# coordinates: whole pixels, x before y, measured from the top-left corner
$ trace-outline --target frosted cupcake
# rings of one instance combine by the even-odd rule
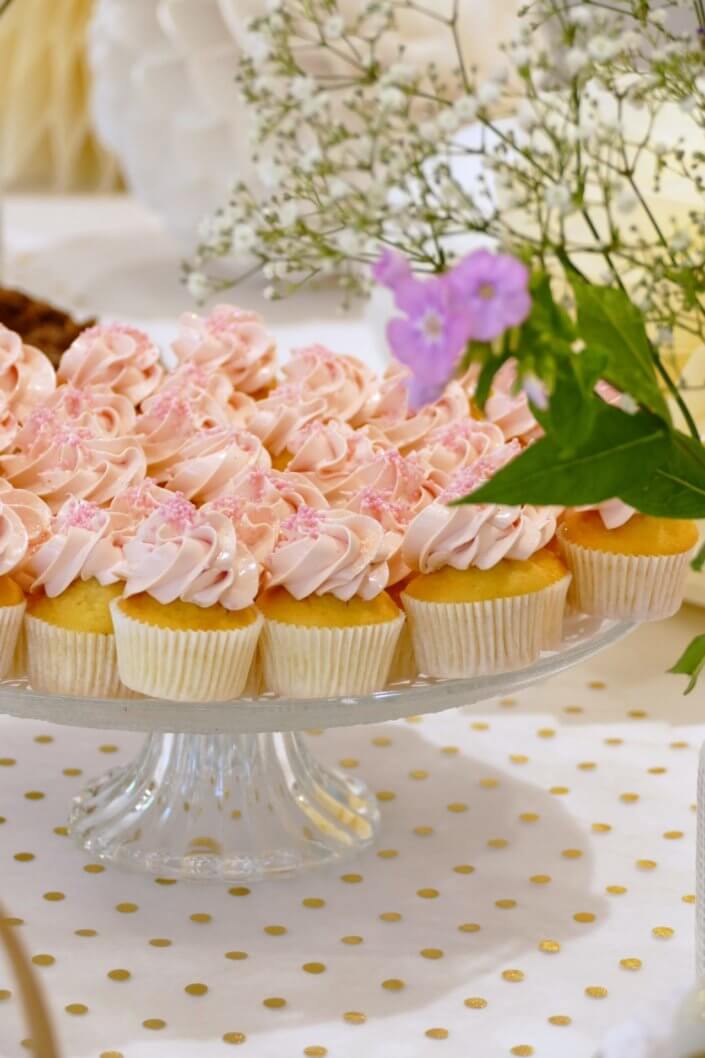
[[[279,539],[268,563],[268,587],[258,602],[265,619],[262,647],[265,681],[270,690],[283,695],[318,697],[369,693],[385,686],[404,617],[385,590],[389,578],[388,545],[383,528],[371,518],[344,510],[318,511],[304,507],[282,525]]]
[[[52,521],[49,538],[27,559],[25,570],[32,580],[25,621],[29,681],[34,690],[50,693],[105,698],[125,696],[126,690],[119,680],[110,604],[123,590],[116,573],[122,557],[122,544],[132,525],[131,517],[106,510],[85,501],[69,499]]]
[[[62,356],[56,378],[61,383],[68,383],[78,388],[104,386],[127,397],[135,407],[155,392],[161,383],[164,373],[158,348],[145,333],[135,328],[120,324],[94,326],[82,332]]]
[[[495,455],[460,473],[440,498],[415,516],[408,529],[401,554],[408,565],[419,573],[408,582],[401,597],[409,620],[419,671],[434,677],[469,677],[521,668],[536,661],[543,646],[554,645],[561,624],[570,578],[561,560],[547,547],[556,530],[556,509],[486,505],[450,507],[448,503],[469,493],[497,469],[502,457]]]
[[[293,350],[290,360],[283,365],[282,373],[287,383],[299,385],[305,395],[315,395],[324,399],[326,405],[324,418],[333,418],[347,422],[356,419],[375,386],[375,375],[364,363],[355,357],[337,354],[319,344]]]
[[[37,497],[30,493],[12,488],[5,481],[0,481],[0,678],[7,676],[12,668],[15,653],[21,633],[25,611],[25,596],[21,586],[20,570],[23,563],[48,531],[51,517],[48,507]]]
[[[273,337],[268,333],[260,316],[253,312],[245,311],[229,305],[217,305],[206,319],[190,313],[181,316],[179,334],[172,347],[180,363],[196,365],[209,373],[216,372],[228,377],[234,389],[258,399],[264,396],[275,385],[276,363],[276,347]]]
[[[136,414],[134,406],[128,397],[99,386],[84,389],[65,384],[58,387],[29,418],[17,439],[17,445],[24,448],[29,443],[31,434],[45,427],[48,422],[62,422],[81,429],[87,429],[94,436],[125,437],[133,434],[136,422]]]
[[[275,388],[267,398],[258,402],[246,424],[248,430],[258,436],[271,455],[274,468],[278,470],[285,470],[291,459],[290,442],[299,430],[308,423],[323,417],[326,410],[326,400],[321,396],[304,393],[301,385],[286,385]]]
[[[471,466],[479,459],[504,446],[505,440],[503,433],[496,424],[469,419],[456,421],[431,431],[425,440],[424,446],[419,452],[419,460],[425,468],[425,486],[437,495],[448,487],[455,474],[462,470]]]
[[[238,479],[254,469],[267,470],[271,467],[271,458],[259,439],[253,434],[245,430],[231,427],[216,427],[195,434],[184,442],[173,462],[163,476],[163,482],[169,489],[181,493],[197,504],[203,504],[218,498],[232,490]]]
[[[135,435],[144,452],[149,475],[161,480],[174,463],[178,462],[181,449],[186,441],[203,431],[231,425],[231,416],[227,406],[221,403],[207,391],[192,389],[182,381],[166,386],[144,404],[136,423]]]
[[[55,514],[67,499],[78,498],[102,505],[107,504],[119,493],[142,480],[147,472],[144,451],[134,437],[108,437],[92,435],[90,430],[55,421],[50,416],[32,436],[28,436],[26,447],[0,457],[0,467],[11,484],[18,488],[25,488],[42,497]]]
[[[373,460],[380,448],[363,430],[353,430],[342,421],[332,420],[326,423],[316,421],[305,425],[292,436],[288,443],[288,451],[292,454],[287,466],[290,472],[303,474],[316,484],[323,494],[327,496],[346,494],[356,489],[357,482],[349,482],[356,471]]]
[[[154,697],[194,701],[225,700],[238,697],[244,689],[257,645],[263,620],[253,605],[259,587],[261,566],[239,539],[234,522],[218,510],[200,511],[183,497],[174,496],[148,516],[124,547],[124,596],[111,604],[121,680],[131,689]]]
[[[562,556],[572,573],[571,602],[580,611],[604,617],[643,620],[654,620],[668,617],[678,610],[683,600],[689,564],[699,541],[695,522],[652,517],[640,514],[618,500],[612,500],[591,509],[565,511],[559,528],[558,540]]]
[[[20,424],[24,422],[34,408],[42,406],[56,387],[56,379],[53,367],[48,358],[39,350],[23,342],[19,335],[0,324],[0,400]]]

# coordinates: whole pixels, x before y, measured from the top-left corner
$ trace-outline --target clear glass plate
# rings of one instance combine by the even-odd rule
[[[352,726],[470,705],[520,689],[581,662],[622,638],[634,627],[631,623],[607,621],[577,615],[566,620],[564,640],[557,651],[545,653],[535,665],[517,671],[460,680],[420,680],[361,697],[299,700],[271,696],[216,703],[173,702],[153,699],[105,700],[37,694],[23,680],[0,682],[0,713],[66,725],[150,732],[136,760],[114,769],[88,785],[74,801],[69,822],[76,842],[95,857],[127,867],[164,876],[252,881],[272,875],[286,874],[350,856],[374,841],[380,823],[376,799],[359,779],[342,775],[319,764],[299,731],[319,727]]]

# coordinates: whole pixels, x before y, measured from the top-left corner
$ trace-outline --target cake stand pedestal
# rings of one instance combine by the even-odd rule
[[[378,802],[362,781],[327,768],[315,758],[301,732],[308,729],[371,723],[475,704],[529,685],[583,661],[626,635],[634,625],[575,616],[567,621],[563,644],[526,670],[464,680],[421,680],[362,697],[297,700],[267,696],[222,703],[171,702],[151,699],[97,700],[36,694],[21,680],[0,683],[0,712],[67,725],[148,732],[145,743],[134,762],[113,769],[88,785],[74,801],[69,822],[74,840],[94,857],[128,868],[167,877],[249,881],[291,873],[355,855],[374,841],[379,828]]]

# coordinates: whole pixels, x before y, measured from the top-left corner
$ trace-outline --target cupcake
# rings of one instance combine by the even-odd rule
[[[48,507],[37,497],[26,491],[13,489],[6,481],[0,481],[0,678],[7,677],[13,667],[13,660],[20,638],[25,610],[25,597],[19,574],[21,566],[48,531],[51,517]]]
[[[149,475],[161,480],[174,463],[178,462],[181,449],[186,441],[203,431],[220,427],[226,428],[231,425],[231,417],[227,406],[221,403],[207,391],[194,389],[180,381],[164,387],[144,404],[136,420],[135,435],[144,452]]]
[[[282,372],[286,383],[300,386],[304,395],[315,395],[325,400],[325,419],[331,418],[348,422],[356,418],[373,390],[375,383],[375,375],[364,363],[355,357],[337,354],[319,344],[293,350],[290,360],[283,365]]]
[[[277,470],[285,470],[290,462],[292,454],[289,447],[291,440],[300,429],[308,423],[322,418],[326,410],[325,400],[322,396],[304,393],[301,385],[286,385],[275,388],[268,397],[258,402],[246,424],[248,430],[258,436],[271,455],[273,467]]]
[[[316,510],[304,506],[281,526],[278,541],[267,563],[267,589],[259,599],[259,607],[265,618],[262,646],[265,685],[277,694],[312,698],[369,693],[384,688],[404,618],[385,590],[389,578],[388,545],[383,528],[372,518],[343,510]]]
[[[23,342],[19,335],[0,324],[0,404],[6,408],[21,425],[34,409],[43,405],[57,386],[55,373],[50,361],[41,351]]]
[[[476,676],[517,669],[534,663],[544,646],[554,645],[561,623],[570,578],[561,560],[547,547],[556,530],[556,509],[483,505],[447,506],[453,501],[473,491],[514,454],[498,451],[458,474],[440,497],[414,517],[408,528],[402,550],[403,560],[417,573],[404,588],[402,600],[410,625],[419,670],[426,675],[451,678]]]
[[[293,434],[288,443],[288,450],[291,455],[286,468],[291,472],[305,475],[328,497],[355,491],[357,482],[349,482],[355,472],[370,462],[381,449],[363,430],[354,430],[341,420],[331,420],[327,422],[314,421],[303,426]]]
[[[505,439],[500,427],[490,422],[483,422],[468,418],[464,420],[459,420],[433,430],[427,435],[423,448],[419,449],[418,457],[426,471],[425,482],[426,488],[433,490],[437,495],[447,487],[456,473],[471,466],[479,459],[505,446]]]
[[[64,502],[70,498],[83,499],[101,505],[108,504],[117,494],[142,480],[146,473],[146,462],[143,449],[135,437],[108,437],[93,434],[90,429],[57,421],[55,415],[43,415],[34,423],[36,427],[22,435],[22,447],[0,457],[0,469],[14,487],[27,489],[44,499],[54,513],[58,512]]]
[[[29,682],[34,690],[49,693],[103,698],[124,697],[127,693],[119,678],[110,604],[122,591],[117,572],[122,556],[122,545],[132,526],[131,518],[82,500],[68,499],[52,520],[49,536],[27,559],[24,571],[32,578],[25,622]]]
[[[238,697],[246,686],[263,620],[253,605],[260,583],[260,565],[239,538],[234,522],[219,510],[200,511],[182,496],[175,495],[148,516],[124,546],[124,595],[112,603],[120,677],[130,689],[155,697],[195,701],[224,700]]]
[[[179,333],[172,346],[179,363],[199,366],[209,373],[216,372],[227,377],[235,390],[257,399],[265,396],[275,384],[276,368],[276,347],[273,337],[268,333],[260,316],[253,312],[245,311],[229,305],[217,305],[206,319],[191,313],[181,316]]]
[[[694,522],[641,515],[618,500],[611,500],[592,509],[571,510],[564,512],[558,532],[558,541],[562,556],[573,575],[570,600],[579,611],[599,616],[618,619],[655,620],[670,616],[678,610],[683,600],[689,564],[698,544],[698,532]]]
[[[218,498],[231,491],[235,482],[253,469],[268,470],[271,465],[270,455],[256,436],[248,431],[234,427],[215,427],[197,433],[185,441],[174,460],[163,475],[162,481],[170,490],[181,493],[197,504],[202,504]]]
[[[120,324],[100,324],[83,331],[62,356],[57,375],[58,383],[68,383],[78,388],[104,386],[116,393],[126,396],[135,407],[155,392],[161,383],[164,373],[158,348],[145,333],[135,328]]]

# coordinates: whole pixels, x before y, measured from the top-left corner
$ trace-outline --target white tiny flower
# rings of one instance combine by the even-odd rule
[[[325,21],[323,27],[324,35],[330,39],[336,39],[342,36],[345,30],[344,18],[340,15],[330,15]]]
[[[565,213],[570,209],[572,200],[571,192],[567,186],[563,185],[554,184],[548,186],[544,192],[544,198],[546,205],[549,209],[557,209],[561,214]]]
[[[459,119],[456,111],[452,108],[448,108],[441,113],[438,119],[438,124],[445,132],[452,133],[458,130],[459,124]]]
[[[251,226],[244,224],[239,224],[234,228],[233,235],[233,247],[236,252],[245,252],[252,248],[256,241],[257,236],[255,231]]]
[[[255,62],[264,62],[270,56],[271,50],[270,43],[264,35],[260,33],[248,33],[245,38],[244,46],[246,54]]]
[[[263,295],[266,300],[273,300],[276,296],[276,291],[274,287],[270,285],[265,288],[263,292]]]
[[[271,279],[275,278],[276,274],[276,268],[274,262],[268,262],[263,265],[262,271],[263,275],[266,279]]]
[[[635,415],[639,410],[639,406],[632,396],[626,393],[620,395],[617,405],[624,413],[631,415]]]
[[[584,68],[588,61],[588,54],[584,49],[577,47],[573,47],[566,52],[563,60],[567,72],[573,77]]]
[[[458,117],[461,122],[472,122],[476,118],[478,106],[477,99],[471,95],[466,95],[458,98],[454,105],[454,109]]]
[[[310,171],[315,168],[317,164],[321,161],[322,156],[320,148],[316,144],[306,152],[304,154],[301,159],[301,168],[305,171]]]
[[[599,33],[588,42],[588,51],[590,55],[595,61],[604,63],[609,61],[619,50],[619,43]]]
[[[585,26],[589,25],[593,17],[593,12],[589,7],[576,4],[570,9],[569,14],[570,21],[575,25],[581,26]]]
[[[664,26],[667,20],[667,12],[663,7],[658,9],[653,9],[649,11],[649,20],[653,25]]]
[[[360,235],[351,229],[346,229],[338,236],[338,244],[342,252],[350,255],[354,255],[360,250]]]
[[[275,13],[280,11],[282,4],[282,0],[267,0],[266,6],[268,13]]]
[[[652,151],[658,156],[662,156],[668,153],[672,149],[671,145],[663,141],[656,141],[651,144]]]
[[[435,140],[438,135],[438,127],[436,123],[432,121],[427,121],[420,124],[419,131],[422,138],[428,140]]]
[[[279,211],[279,220],[282,227],[286,228],[290,227],[294,224],[298,217],[299,210],[297,204],[292,200],[287,200],[281,207]]]
[[[615,199],[615,204],[618,211],[625,215],[633,212],[638,206],[639,202],[635,193],[629,188],[625,188],[618,193]]]
[[[571,350],[574,354],[578,355],[582,353],[586,348],[586,344],[584,340],[580,339],[576,339],[571,345]]]
[[[394,86],[389,86],[381,90],[379,97],[381,106],[385,109],[392,111],[398,111],[402,109],[406,102],[407,98],[404,92]]]
[[[695,87],[700,94],[705,95],[705,75],[699,75],[695,80]]]
[[[528,47],[520,45],[513,48],[511,52],[512,59],[517,67],[522,67],[529,64],[531,57],[531,53]]]
[[[673,233],[669,241],[670,248],[675,252],[682,252],[688,249],[691,243],[691,236],[686,230],[681,230]]]
[[[534,106],[528,98],[523,98],[518,105],[516,110],[517,119],[521,127],[525,129],[530,129],[536,126],[538,121]]]
[[[328,184],[328,191],[332,199],[339,199],[345,197],[349,191],[349,187],[345,181],[337,177],[333,177]]]
[[[263,184],[270,189],[274,189],[280,185],[284,174],[283,168],[271,159],[264,159],[257,165],[257,173]]]
[[[291,95],[296,99],[302,101],[311,98],[317,90],[317,84],[314,78],[308,77],[296,77],[291,81],[290,88]]]
[[[197,301],[202,301],[208,296],[209,290],[209,285],[207,277],[202,273],[195,271],[189,273],[187,280],[187,288],[191,296]]]
[[[480,85],[478,89],[478,100],[481,106],[489,106],[495,103],[500,97],[501,93],[501,89],[498,83],[493,80],[487,80]]]

